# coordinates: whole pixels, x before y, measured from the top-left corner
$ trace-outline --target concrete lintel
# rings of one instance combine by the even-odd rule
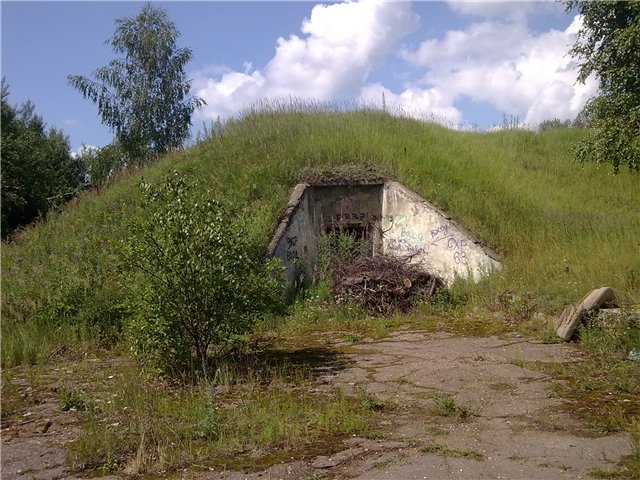
[[[308,186],[313,187],[323,187],[356,186],[383,186],[388,180],[377,180],[358,180],[346,182],[334,181],[326,181],[312,182],[307,184]]]

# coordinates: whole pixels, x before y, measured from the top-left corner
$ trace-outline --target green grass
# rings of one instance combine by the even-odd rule
[[[127,364],[114,373],[111,385],[93,385],[85,392],[61,393],[62,409],[81,402],[84,412],[83,435],[70,445],[70,463],[75,470],[93,470],[101,472],[122,470],[129,474],[157,473],[195,465],[218,468],[241,469],[265,468],[280,461],[306,457],[316,451],[326,452],[339,448],[342,439],[352,435],[365,435],[372,429],[374,408],[336,391],[325,394],[311,394],[305,387],[307,380],[290,368],[268,368],[258,373],[227,373],[224,383],[203,382],[193,387],[170,385]],[[261,457],[251,456],[251,451],[261,451]]]
[[[588,471],[589,476],[594,478],[601,479],[607,479],[620,478],[620,473],[616,470],[605,468],[597,467],[592,469]]]
[[[459,458],[468,458],[476,460],[483,460],[484,458],[482,454],[472,449],[457,449],[451,448],[443,444],[433,443],[428,443],[419,449],[420,452],[427,454],[434,454],[439,456]]]
[[[454,398],[446,394],[438,394],[434,396],[434,405],[432,412],[436,415],[455,418],[463,421],[474,415],[474,410],[470,407],[456,402]]]
[[[171,155],[150,168],[129,175],[99,193],[87,192],[62,214],[52,214],[46,222],[29,227],[2,248],[3,301],[2,365],[40,362],[62,344],[72,345],[83,340],[88,328],[112,336],[125,314],[118,301],[122,296],[113,244],[128,234],[123,230],[124,220],[137,210],[141,194],[136,186],[140,180],[157,181],[174,169],[199,178],[214,197],[235,203],[245,215],[255,244],[265,246],[298,175],[307,168],[357,162],[373,163],[393,173],[402,182],[449,213],[503,255],[504,271],[477,285],[460,286],[466,304],[489,308],[508,291],[516,300],[505,311],[507,316],[521,318],[532,305],[546,313],[558,313],[564,303],[578,301],[587,290],[604,285],[612,286],[620,303],[640,299],[640,256],[637,243],[640,232],[640,183],[636,175],[625,173],[615,176],[593,166],[580,167],[571,160],[570,146],[584,134],[576,130],[555,130],[543,133],[508,131],[491,133],[457,132],[435,125],[372,111],[337,113],[322,107],[301,106],[296,112],[277,107],[248,115],[226,125],[222,132],[181,153]]]

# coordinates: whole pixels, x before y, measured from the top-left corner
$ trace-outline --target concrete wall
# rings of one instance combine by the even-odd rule
[[[321,235],[328,231],[368,228],[380,219],[382,207],[382,184],[366,185],[311,186],[304,184],[296,186],[270,245],[269,250],[270,254],[281,258],[286,268],[287,281],[292,284],[301,280],[310,281],[317,261],[318,251]]]
[[[443,212],[397,182],[389,181],[383,186],[382,221],[382,254],[406,257],[413,263],[420,265],[428,271],[442,278],[447,284],[451,284],[457,277],[470,278],[477,282],[485,275],[501,268],[497,254],[481,244],[473,235]]]
[[[389,181],[383,184],[312,186],[301,184],[296,187],[269,247],[270,254],[281,258],[286,268],[287,280],[293,285],[300,281],[310,281],[317,261],[320,236],[327,231],[346,230],[366,231],[367,237],[371,242],[373,253],[380,253],[407,258],[410,262],[421,266],[440,277],[450,285],[456,277],[471,278],[476,281],[492,271],[500,269],[499,257],[443,212],[397,182]]]

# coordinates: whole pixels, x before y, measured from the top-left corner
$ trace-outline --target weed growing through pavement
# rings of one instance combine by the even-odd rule
[[[85,398],[81,392],[74,388],[63,388],[60,394],[60,403],[62,411],[68,411],[72,410],[77,411],[83,411],[87,409],[87,404]]]
[[[482,454],[472,449],[457,449],[451,448],[443,444],[433,443],[429,443],[419,448],[420,453],[430,454],[434,454],[439,456],[459,458],[468,458],[476,460],[483,460],[484,458]]]
[[[427,428],[426,432],[431,435],[434,436],[440,436],[447,435],[451,432],[440,427],[438,426],[432,426]]]
[[[380,400],[366,391],[366,386],[362,385],[358,385],[356,388],[356,393],[361,402],[362,406],[366,409],[375,412],[380,412],[384,410],[388,410],[393,408],[393,406]]]
[[[380,470],[384,470],[390,466],[392,462],[387,460],[388,461],[383,461],[377,462],[373,464],[372,468]]]
[[[447,394],[438,394],[433,397],[434,405],[432,412],[437,415],[445,417],[452,417],[464,421],[474,415],[474,411],[471,407],[457,403],[453,397]]]

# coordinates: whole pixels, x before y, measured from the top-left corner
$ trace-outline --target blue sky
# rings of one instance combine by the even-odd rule
[[[187,74],[193,81],[193,94],[204,98],[208,105],[193,117],[194,134],[215,119],[237,115],[242,109],[263,98],[292,97],[329,101],[353,100],[381,105],[383,93],[388,107],[394,111],[458,128],[489,128],[502,122],[503,115],[515,115],[531,126],[547,118],[573,119],[589,97],[596,93],[596,81],[590,78],[585,85],[575,83],[577,65],[567,54],[581,21],[556,2],[385,2],[362,0],[345,3],[285,2],[152,2],[166,11],[181,33],[178,44],[193,49],[193,60],[187,67]],[[83,143],[99,147],[110,142],[112,135],[99,121],[96,106],[66,84],[68,74],[90,75],[93,70],[108,63],[114,56],[106,42],[114,32],[114,19],[135,16],[144,4],[140,2],[2,2],[2,73],[10,87],[9,103],[18,104],[29,98],[48,125],[61,128],[70,138],[74,151]]]

